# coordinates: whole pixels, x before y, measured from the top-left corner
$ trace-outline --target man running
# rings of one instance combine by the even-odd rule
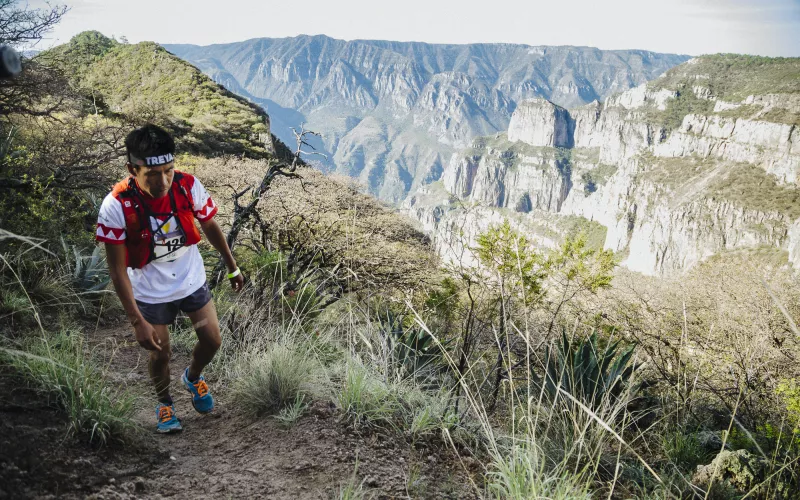
[[[179,311],[186,313],[192,321],[198,340],[193,352],[191,364],[182,372],[181,381],[190,393],[195,410],[205,414],[213,410],[214,402],[201,372],[214,356],[221,344],[221,338],[217,315],[206,279],[204,264],[197,245],[202,237],[195,224],[195,218],[208,240],[221,255],[227,267],[232,288],[237,292],[242,289],[243,279],[221,229],[214,219],[217,207],[199,180],[194,176],[174,170],[174,139],[162,128],[149,124],[132,132],[126,137],[127,165],[130,176],[116,185],[103,201],[99,214],[96,239],[105,244],[110,274],[117,294],[135,331],[135,338],[141,346],[150,351],[149,369],[158,400],[156,410],[157,432],[168,433],[182,430],[169,390],[170,380],[169,362],[171,355],[168,327],[175,319]]]

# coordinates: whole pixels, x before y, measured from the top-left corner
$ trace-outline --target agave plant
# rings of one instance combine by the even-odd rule
[[[598,350],[596,333],[572,346],[565,332],[558,347],[548,349],[546,356],[546,371],[544,383],[544,389],[551,399],[556,400],[559,390],[563,390],[593,410],[605,403],[613,403],[618,400],[631,381],[635,368],[631,361],[635,349],[635,345],[624,348],[620,345],[621,341],[617,341],[606,346],[602,351]]]
[[[100,248],[96,246],[90,255],[84,255],[78,248],[73,246],[70,250],[74,258],[73,262],[67,261],[68,268],[71,274],[73,284],[77,290],[89,294],[97,293],[103,290],[108,286],[110,279],[107,266],[105,259],[101,257]],[[68,245],[62,240],[62,244],[66,254],[70,253]]]
[[[382,332],[389,343],[392,353],[392,357],[397,367],[405,376],[417,375],[422,370],[440,360],[442,353],[440,348],[431,334],[419,327],[404,327],[403,316],[387,311],[385,316],[379,317]]]

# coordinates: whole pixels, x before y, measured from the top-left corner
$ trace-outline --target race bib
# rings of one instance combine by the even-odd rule
[[[155,262],[170,262],[177,259],[186,252],[186,236],[174,216],[170,216],[168,220],[164,221],[159,221],[156,217],[151,217],[151,222],[154,234],[154,244]]]

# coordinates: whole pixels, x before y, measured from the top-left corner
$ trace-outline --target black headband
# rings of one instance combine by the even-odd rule
[[[145,162],[145,166],[151,167],[164,165],[174,161],[174,157],[172,153],[167,153],[165,154],[156,156],[144,157],[143,160]],[[129,160],[135,157],[129,154]]]

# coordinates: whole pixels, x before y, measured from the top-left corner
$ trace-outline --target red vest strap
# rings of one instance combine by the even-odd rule
[[[154,239],[149,221],[149,216],[152,212],[146,204],[145,200],[136,186],[134,178],[132,176],[115,184],[111,194],[120,201],[125,216],[127,236],[125,240],[127,255],[127,266],[136,269],[143,267],[155,258],[154,247]],[[194,206],[190,187],[187,182],[188,178],[185,174],[176,171],[168,195],[174,205],[175,209],[171,211],[176,218],[186,236],[186,246],[197,244],[201,238],[200,234],[194,222]]]

